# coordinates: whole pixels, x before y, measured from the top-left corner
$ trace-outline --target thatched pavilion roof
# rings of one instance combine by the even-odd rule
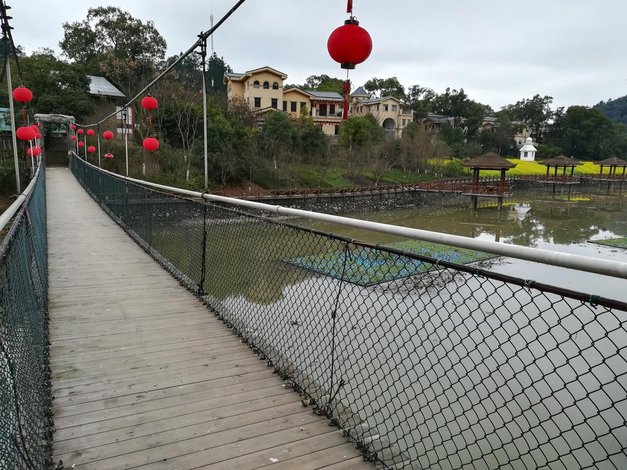
[[[615,156],[613,156],[609,158],[601,161],[595,162],[596,165],[610,166],[619,167],[627,167],[627,161],[620,159]]]
[[[544,160],[540,163],[548,167],[571,167],[583,165],[581,162],[573,158],[568,157],[563,155],[559,155],[559,156],[552,158]]]
[[[493,152],[489,152],[464,163],[463,166],[475,169],[496,170],[506,169],[507,170],[515,167],[517,165],[505,159]]]

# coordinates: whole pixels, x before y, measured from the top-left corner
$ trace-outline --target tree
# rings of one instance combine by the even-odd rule
[[[549,96],[541,97],[538,93],[530,99],[526,99],[519,101],[513,105],[509,105],[505,107],[513,121],[520,121],[527,125],[536,141],[541,142],[543,137],[543,131],[547,126],[553,115],[551,108],[553,98]]]
[[[213,94],[221,94],[226,95],[227,90],[224,81],[224,76],[226,72],[232,72],[231,67],[226,63],[222,57],[218,57],[214,52],[208,59],[206,68],[207,72],[206,77],[208,93]]]
[[[400,142],[399,163],[404,172],[417,170],[423,174],[426,170],[428,165],[429,159],[435,157],[435,147],[433,137],[422,125],[412,122],[404,128]]]
[[[94,104],[89,97],[89,80],[80,67],[58,60],[50,50],[40,50],[28,57],[24,57],[20,61],[24,81],[34,93],[32,104],[35,112],[44,113],[54,113],[72,115],[80,119],[94,111]],[[1,96],[6,96],[5,88],[0,88]]]
[[[369,80],[364,84],[364,88],[369,92],[378,94],[380,97],[391,96],[403,101],[407,99],[404,87],[398,80],[396,77],[392,77],[384,79],[373,78]]]
[[[563,148],[566,153],[580,159],[599,160],[606,158],[624,148],[627,138],[624,126],[616,124],[598,110],[583,106],[570,106],[559,123],[563,131],[559,147]]]
[[[302,87],[303,89],[308,90],[325,91],[336,92],[343,96],[343,80],[338,78],[331,77],[325,74],[320,75],[313,75],[307,78],[305,83]]]
[[[515,132],[515,128],[509,119],[509,115],[505,112],[500,111],[496,113],[498,121],[493,131],[483,130],[479,135],[479,142],[484,152],[494,151],[499,155],[515,155],[516,144],[514,138]]]
[[[407,96],[407,102],[411,105],[414,112],[414,116],[417,118],[425,118],[429,112],[434,112],[434,100],[437,95],[434,90],[417,85],[413,85],[408,89]]]
[[[272,159],[275,171],[278,167],[278,161],[287,153],[291,150],[292,138],[294,131],[294,126],[287,114],[282,112],[270,112],[266,117],[264,124],[261,131],[260,136],[262,147]]]
[[[606,102],[602,101],[595,105],[594,108],[600,111],[614,121],[620,123],[627,125],[627,96],[623,96],[614,100],[609,100]]]
[[[60,44],[63,53],[72,60],[83,63],[88,70],[101,73],[116,83],[128,96],[140,89],[147,76],[153,72],[157,63],[165,58],[166,42],[151,21],[142,22],[116,6],[89,8],[86,20],[63,24],[64,37]]]

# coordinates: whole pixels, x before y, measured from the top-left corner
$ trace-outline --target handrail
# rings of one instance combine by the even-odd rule
[[[0,216],[0,232],[6,227],[13,217],[18,211],[28,196],[32,191],[39,176],[40,172],[40,165],[39,165],[34,176],[28,185],[20,195],[16,199]]]
[[[461,236],[393,225],[303,210],[222,196],[215,195],[172,187],[124,176],[100,168],[81,159],[73,151],[72,154],[84,163],[117,178],[163,191],[196,198],[203,198],[209,201],[218,202],[285,215],[289,215],[307,219],[333,223],[345,226],[373,231],[401,237],[443,244],[469,249],[550,265],[620,278],[627,279],[627,263],[547,250],[543,249],[511,245]]]

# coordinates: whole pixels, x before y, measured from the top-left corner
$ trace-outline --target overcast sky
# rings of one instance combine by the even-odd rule
[[[355,86],[373,77],[384,78],[395,76],[407,87],[417,84],[429,87],[440,93],[448,87],[463,88],[471,98],[490,105],[497,111],[501,106],[538,94],[554,96],[554,106],[588,105],[627,94],[627,0],[364,0],[354,0],[354,14],[373,37],[373,52],[368,60],[349,75]],[[346,19],[346,0],[247,0],[214,36],[215,51],[237,72],[268,65],[288,74],[287,83],[303,83],[308,76],[316,74],[344,77],[345,73],[328,55],[326,45],[328,35]],[[168,44],[168,56],[189,49],[198,33],[209,29],[212,9],[216,23],[234,4],[236,0],[99,0],[8,0],[13,18],[14,40],[30,53],[43,46],[57,50],[63,35],[62,22],[84,20],[89,7],[111,5],[119,6],[141,20],[152,20]]]

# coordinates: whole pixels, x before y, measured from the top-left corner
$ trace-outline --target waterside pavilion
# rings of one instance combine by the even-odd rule
[[[471,185],[465,189],[464,195],[470,195],[472,208],[476,210],[479,197],[494,197],[498,198],[498,206],[501,210],[504,197],[509,197],[511,193],[511,186],[505,186],[505,173],[510,169],[515,167],[516,165],[493,152],[489,152],[462,164],[466,167],[473,169],[473,175]],[[479,182],[480,170],[500,170],[500,179],[496,185],[491,182]]]

